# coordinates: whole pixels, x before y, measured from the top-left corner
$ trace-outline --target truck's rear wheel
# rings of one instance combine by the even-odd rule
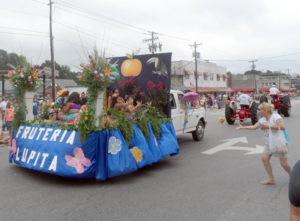
[[[195,131],[192,132],[192,134],[194,141],[201,141],[203,139],[204,135],[204,123],[200,120],[198,123],[198,124]]]
[[[258,120],[258,104],[255,102],[253,102],[250,109],[251,113],[251,119],[252,125],[256,124]]]
[[[233,112],[232,108],[230,108],[229,104],[227,104],[225,110],[225,116],[227,123],[231,125],[234,124],[234,123],[236,121],[231,118],[234,117],[234,110]]]
[[[289,117],[291,112],[291,106],[289,109],[290,102],[290,98],[287,96],[286,96],[282,98],[282,104],[280,108],[280,112],[286,117]]]

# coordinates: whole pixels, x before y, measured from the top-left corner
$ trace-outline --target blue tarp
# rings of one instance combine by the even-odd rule
[[[162,123],[161,134],[159,139],[155,138],[151,125],[148,123],[149,131],[149,135],[147,141],[138,126],[134,125],[134,135],[128,146],[120,130],[111,130],[91,133],[84,143],[79,143],[79,132],[63,130],[52,127],[28,126],[24,125],[19,127],[18,131],[14,132],[12,138],[12,145],[10,149],[9,161],[30,169],[66,177],[83,178],[89,178],[94,177],[98,180],[104,180],[108,178],[133,172],[138,169],[159,161],[166,155],[176,155],[179,151],[179,147],[172,123]]]

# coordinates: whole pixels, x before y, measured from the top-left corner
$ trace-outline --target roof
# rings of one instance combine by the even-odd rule
[[[72,79],[55,79],[55,82],[56,86],[62,89],[69,87],[74,87],[78,86],[76,82]],[[52,87],[52,79],[46,79],[45,85],[45,89],[46,88]],[[38,93],[42,93],[43,89],[43,86],[42,86],[40,87],[39,87],[37,91]]]
[[[198,92],[202,93],[217,92],[232,92],[231,88],[223,87],[198,87]],[[195,87],[190,87],[189,89],[194,92],[195,92]]]

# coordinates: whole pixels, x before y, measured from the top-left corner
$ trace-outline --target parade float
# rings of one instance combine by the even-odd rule
[[[170,89],[170,72],[171,54],[143,55],[132,57],[125,57],[113,58],[105,61],[96,54],[90,57],[87,64],[81,64],[82,70],[80,74],[80,81],[87,87],[88,99],[87,105],[82,107],[79,115],[73,121],[58,121],[44,113],[37,119],[32,118],[32,96],[40,83],[35,69],[29,66],[25,68],[18,67],[15,71],[9,73],[9,79],[15,87],[15,116],[13,124],[13,132],[9,156],[9,161],[26,168],[65,177],[82,178],[94,178],[101,180],[129,173],[162,160],[165,156],[178,154],[179,148],[173,125],[171,120],[168,93]],[[108,88],[118,88],[124,96],[129,94],[139,98],[141,105],[132,113],[110,109],[107,105],[107,98],[109,94]]]

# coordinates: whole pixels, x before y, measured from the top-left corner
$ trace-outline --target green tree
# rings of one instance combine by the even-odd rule
[[[59,74],[58,78],[63,79],[70,79],[77,80],[77,73],[71,71],[70,67],[66,65],[61,65],[56,62],[55,63],[55,68],[59,73]],[[41,65],[37,65],[36,68],[41,68],[47,67],[51,68],[51,61],[49,60],[45,60]]]

